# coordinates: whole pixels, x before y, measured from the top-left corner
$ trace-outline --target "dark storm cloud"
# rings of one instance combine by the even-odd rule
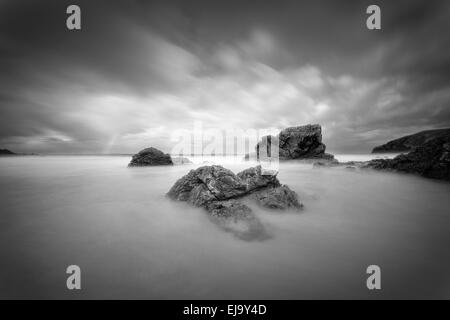
[[[0,145],[20,151],[62,152],[130,152],[149,143],[170,149],[170,131],[181,128],[189,129],[196,119],[212,127],[267,128],[318,122],[324,126],[324,135],[329,148],[336,151],[366,151],[376,144],[400,135],[428,128],[450,126],[450,41],[448,36],[450,11],[448,1],[207,1],[4,1],[0,3]],[[77,3],[82,9],[82,31],[70,31],[65,28],[66,6]],[[365,27],[366,7],[377,3],[382,9],[382,31],[370,31]]]

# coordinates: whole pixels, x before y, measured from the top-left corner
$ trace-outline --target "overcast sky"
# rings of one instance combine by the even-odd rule
[[[174,129],[191,129],[196,120],[211,128],[238,128],[249,129],[280,128],[311,123],[321,123],[325,143],[329,152],[368,152],[376,145],[397,137],[424,129],[450,127],[450,1],[216,1],[103,1],[0,1],[0,147],[20,152],[61,153],[133,153],[147,146],[154,146],[169,152],[174,143],[170,138]],[[82,12],[82,31],[69,31],[66,27],[66,6],[78,3]],[[381,8],[382,30],[367,30],[366,25],[366,7],[377,3]]]

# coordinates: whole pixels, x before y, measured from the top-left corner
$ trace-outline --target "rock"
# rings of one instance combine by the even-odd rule
[[[412,151],[416,147],[420,146],[431,140],[441,137],[450,137],[450,128],[443,129],[429,130],[423,131],[396,139],[390,141],[385,144],[375,147],[372,151],[372,153],[390,153],[405,152]]]
[[[331,161],[317,161],[313,163],[313,167],[345,167],[349,169],[354,169],[358,168],[367,163],[368,162],[360,161],[355,161],[339,162],[338,160],[334,159]]]
[[[255,160],[257,160],[257,156],[256,152],[252,152],[250,153],[246,153],[243,158],[244,161]]]
[[[197,169],[191,171],[186,175],[179,179],[172,187],[167,194],[172,199],[179,201],[187,201],[197,206],[203,206],[209,202],[219,200],[223,200],[228,199],[242,195],[246,193],[246,184],[233,173],[229,170],[217,165],[211,166],[203,166]]]
[[[283,129],[277,136],[266,136],[256,145],[256,150],[258,158],[266,155],[271,156],[270,149],[272,144],[279,147],[279,159],[308,159],[317,158],[331,160],[335,157],[330,154],[325,153],[326,147],[322,142],[321,126],[317,124],[314,124]],[[263,148],[267,151],[262,153]]]
[[[179,201],[187,201],[190,199],[192,190],[201,184],[197,176],[197,170],[190,170],[188,174],[179,179],[172,187],[167,194],[171,199]]]
[[[262,175],[262,166],[255,166],[257,167],[252,167],[245,170],[237,174],[237,177],[244,181],[246,186],[246,191],[249,192],[259,189],[269,187],[276,187],[280,186],[280,184],[276,176],[277,175]]]
[[[173,163],[173,164],[178,165],[188,164],[192,164],[192,160],[191,162],[188,158],[184,157],[171,157],[171,159]]]
[[[364,168],[370,168],[380,170],[391,170],[400,172],[413,173],[418,174],[425,177],[446,180],[450,180],[450,136],[440,136],[440,137],[429,140],[422,145],[414,148],[412,151],[406,154],[402,154],[392,159],[377,159],[369,161],[362,166]]]
[[[234,199],[229,200],[221,201],[215,201],[209,202],[206,206],[211,215],[215,217],[226,218],[231,218],[234,220],[239,220],[243,219],[246,220],[250,220],[254,218],[251,209],[246,205]]]
[[[343,164],[344,163],[340,163],[337,159],[333,159],[329,161],[326,160],[324,161],[321,160],[313,162],[313,167],[331,167],[342,166]]]
[[[232,233],[240,239],[249,241],[256,240],[264,240],[270,238],[270,236],[265,229],[264,226],[248,206],[235,199],[223,201],[217,201],[209,203],[206,208],[209,213],[211,220],[224,230]]]
[[[36,156],[40,154],[34,153],[16,153],[11,151],[7,149],[0,149],[0,156]]]
[[[286,185],[282,185],[274,188],[269,188],[258,191],[252,194],[252,196],[258,203],[260,205],[266,208],[273,209],[277,209],[284,210],[292,208],[299,209],[304,206],[300,203],[299,203],[297,194],[293,191],[289,189]]]
[[[16,155],[15,153],[7,149],[0,149],[0,155]]]
[[[275,175],[264,175],[260,166],[249,168],[237,174],[221,166],[215,165],[211,166],[203,166],[191,171],[176,182],[167,194],[170,199],[187,202],[192,205],[204,208],[212,219],[225,230],[232,232],[240,238],[245,240],[264,239],[269,237],[262,224],[246,202],[251,202],[270,209],[299,209],[303,206],[299,203],[297,194],[286,186],[282,186]]]
[[[217,165],[202,167],[197,171],[197,179],[206,186],[209,191],[219,200],[230,199],[242,195],[247,192],[247,187],[239,177],[234,174],[231,170],[226,169],[221,166]]]
[[[140,152],[132,156],[132,160],[129,164],[130,167],[135,166],[149,166],[170,165],[174,165],[169,154],[165,154],[161,151],[155,148],[151,147],[140,151]]]

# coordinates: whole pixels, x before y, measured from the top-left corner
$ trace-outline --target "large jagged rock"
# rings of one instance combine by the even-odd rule
[[[165,154],[161,151],[155,148],[151,147],[142,150],[138,153],[132,156],[132,160],[129,164],[130,167],[137,166],[149,166],[170,165],[174,165],[169,154]]]
[[[428,141],[422,145],[414,148],[412,151],[406,154],[402,154],[392,159],[377,159],[369,161],[362,166],[364,168],[370,168],[380,170],[391,170],[400,172],[413,173],[421,175],[425,177],[446,180],[450,180],[450,136],[442,136]]]
[[[281,184],[275,175],[264,175],[260,166],[247,169],[237,174],[221,166],[214,165],[212,166],[203,166],[191,171],[176,182],[166,195],[170,198],[177,201],[185,201],[192,205],[206,209],[212,219],[224,229],[232,232],[240,238],[248,240],[268,238],[268,234],[260,221],[247,204],[251,202],[266,208],[283,210],[288,209],[299,210],[302,206],[298,200],[297,194],[286,186]]]
[[[439,129],[422,131],[411,135],[406,136],[396,139],[390,141],[385,144],[375,147],[372,151],[372,153],[390,153],[405,152],[412,151],[416,147],[418,147],[434,139],[442,137],[450,137],[450,128],[445,129]]]
[[[321,126],[317,124],[312,125],[308,125],[295,127],[291,127],[284,129],[276,136],[266,136],[257,144],[256,149],[257,156],[258,158],[266,156],[271,157],[271,145],[278,146],[279,154],[279,158],[283,160],[292,159],[325,159],[332,160],[335,156],[325,153],[326,147],[322,142]]]
[[[171,198],[178,201],[186,201],[197,206],[203,206],[205,203],[217,200],[223,200],[232,198],[246,193],[246,186],[244,182],[235,175],[232,171],[217,165],[211,166],[203,166],[191,171],[176,182],[170,190],[167,195]]]

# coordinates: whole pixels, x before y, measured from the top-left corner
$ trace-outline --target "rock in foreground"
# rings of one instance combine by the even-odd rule
[[[299,210],[302,206],[298,200],[297,194],[286,186],[281,184],[275,175],[262,175],[261,166],[249,168],[237,174],[221,166],[215,165],[211,166],[204,166],[191,171],[176,182],[166,195],[173,200],[187,202],[191,205],[204,208],[215,222],[225,230],[231,232],[240,238],[245,240],[266,239],[268,235],[263,225],[249,206],[251,202],[269,209],[292,209]]]
[[[155,148],[151,147],[140,151],[140,152],[132,156],[132,160],[129,164],[130,167],[135,166],[150,166],[169,165],[173,165],[172,159],[169,154],[165,154],[161,151]]]
[[[276,136],[266,136],[256,145],[256,150],[258,158],[265,155],[271,156],[270,151],[271,144],[278,145],[279,149],[279,158],[284,160],[291,159],[325,159],[332,160],[335,156],[325,153],[326,146],[322,142],[321,126],[317,124],[312,125],[308,125],[295,127],[291,127],[284,129]],[[262,152],[265,147],[267,150],[266,152]]]
[[[412,151],[416,147],[418,147],[434,139],[444,137],[450,137],[450,128],[446,129],[442,129],[430,130],[423,131],[396,139],[390,141],[385,144],[375,147],[372,151],[372,153],[388,153],[405,152]]]

